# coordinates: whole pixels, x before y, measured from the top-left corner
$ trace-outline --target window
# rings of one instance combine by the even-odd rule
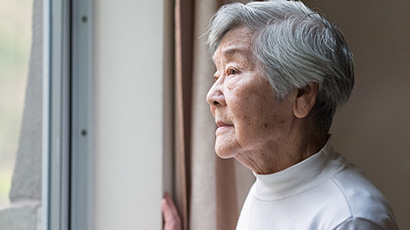
[[[160,203],[164,188],[171,186],[169,181],[163,182],[164,177],[171,178],[170,167],[166,162],[170,162],[163,153],[172,151],[169,143],[172,133],[168,126],[164,132],[164,124],[172,108],[170,86],[172,71],[172,62],[169,58],[172,44],[172,3],[167,1],[153,1],[148,3],[128,2],[126,7],[119,2],[107,1],[97,1],[91,6],[92,1],[76,0],[71,1],[57,0],[3,1],[0,11],[0,196],[0,230],[17,229],[56,230],[109,229],[125,227],[159,229],[161,225]],[[17,28],[21,24],[25,24],[26,32]],[[16,14],[13,10],[26,10]],[[98,158],[93,155],[98,151]],[[124,36],[117,35],[126,32]]]

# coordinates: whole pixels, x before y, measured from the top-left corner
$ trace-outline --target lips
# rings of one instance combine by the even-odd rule
[[[216,135],[217,136],[221,134],[222,134],[227,131],[234,126],[233,125],[233,124],[222,122],[224,121],[217,121],[216,123],[218,127],[215,133]]]
[[[234,126],[233,125],[233,124],[226,123],[222,121],[217,121],[216,124],[219,128],[222,127]]]

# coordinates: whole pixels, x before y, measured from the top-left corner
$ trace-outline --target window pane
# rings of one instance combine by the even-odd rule
[[[8,197],[11,186],[11,180],[17,152],[22,119],[26,85],[28,73],[30,49],[31,45],[32,1],[14,1],[0,0],[0,32],[0,128],[0,209],[9,206],[9,199]]]
[[[42,0],[0,0],[0,137],[0,229],[40,229],[41,203],[41,111],[42,97],[42,38]]]

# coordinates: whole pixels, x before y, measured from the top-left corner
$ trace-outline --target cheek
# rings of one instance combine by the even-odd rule
[[[289,106],[285,103],[277,101],[273,92],[268,90],[262,90],[263,88],[259,86],[259,90],[250,87],[247,91],[238,91],[234,92],[235,99],[231,100],[233,104],[231,113],[235,115],[236,125],[236,130],[238,137],[241,142],[270,137],[274,137],[280,134],[281,132],[286,130],[286,126],[289,115]],[[244,95],[246,96],[239,96]]]
[[[232,100],[232,112],[235,116],[235,118],[238,122],[238,128],[243,128],[239,131],[246,132],[251,132],[255,130],[259,130],[263,128],[268,129],[273,125],[271,124],[275,114],[273,108],[274,106],[272,102],[273,99],[269,93],[267,93],[252,89],[245,91],[238,91],[234,92],[234,97]]]

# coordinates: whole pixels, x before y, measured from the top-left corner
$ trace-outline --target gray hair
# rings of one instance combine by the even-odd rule
[[[208,32],[208,43],[211,54],[215,52],[224,35],[230,30],[237,27],[245,27],[254,32],[254,41],[252,49],[255,57],[259,60],[258,64],[265,73],[278,98],[283,98],[291,89],[304,87],[309,83],[315,82],[319,84],[319,93],[311,114],[314,123],[320,130],[329,131],[336,108],[348,101],[354,84],[354,75],[353,56],[349,49],[342,33],[324,17],[308,8],[301,1],[293,1],[277,0],[264,2],[251,2],[247,4],[235,3],[222,6],[211,20]]]

